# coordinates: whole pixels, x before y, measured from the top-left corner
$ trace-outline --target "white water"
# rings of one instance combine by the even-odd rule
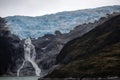
[[[36,76],[40,76],[41,70],[38,66],[35,61],[36,55],[35,47],[32,43],[30,38],[29,38],[25,40],[24,47],[24,59],[23,63],[19,69],[17,71],[17,76],[20,76],[20,72],[21,70],[24,66],[26,62],[30,62],[35,70]]]

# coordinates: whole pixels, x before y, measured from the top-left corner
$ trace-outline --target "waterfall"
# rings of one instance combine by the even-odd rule
[[[38,66],[36,62],[35,63],[36,54],[35,47],[32,43],[30,38],[26,39],[25,38],[24,49],[24,60],[21,66],[17,71],[17,76],[20,76],[20,71],[24,66],[26,62],[30,62],[35,70],[36,76],[40,76],[41,70]]]

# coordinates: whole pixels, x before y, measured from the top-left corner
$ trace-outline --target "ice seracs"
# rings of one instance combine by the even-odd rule
[[[75,11],[63,12],[58,13],[49,15],[35,17],[21,16],[15,16],[7,17],[5,18],[7,22],[7,25],[11,32],[12,33],[18,36],[22,39],[28,38],[29,37],[37,39],[39,37],[41,37],[45,35],[46,34],[54,34],[56,30],[57,31],[60,31],[62,33],[69,33],[70,31],[71,30],[75,28],[73,27],[75,27],[82,24],[87,23],[94,23],[97,19],[98,21],[101,17],[105,17],[107,14],[111,14],[115,12],[120,12],[120,6],[106,6],[108,7],[103,7],[92,9],[79,10]]]

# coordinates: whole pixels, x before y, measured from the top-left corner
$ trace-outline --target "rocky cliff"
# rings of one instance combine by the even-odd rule
[[[19,56],[23,55],[23,53],[22,55],[23,51],[21,46],[23,45],[19,42],[21,42],[17,36],[11,34],[7,27],[5,27],[6,23],[6,21],[2,18],[0,18],[0,64],[1,62],[0,67],[0,75],[15,75],[16,71],[15,73],[16,67],[17,63],[16,65],[16,60],[18,57],[22,58]]]

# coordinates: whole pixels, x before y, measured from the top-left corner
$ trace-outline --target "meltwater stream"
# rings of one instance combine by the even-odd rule
[[[20,72],[21,70],[24,66],[26,62],[30,62],[35,70],[36,76],[40,76],[41,70],[38,66],[36,62],[35,63],[36,54],[35,47],[32,43],[30,38],[26,39],[25,38],[24,47],[24,60],[21,66],[17,71],[17,76],[20,76]]]

